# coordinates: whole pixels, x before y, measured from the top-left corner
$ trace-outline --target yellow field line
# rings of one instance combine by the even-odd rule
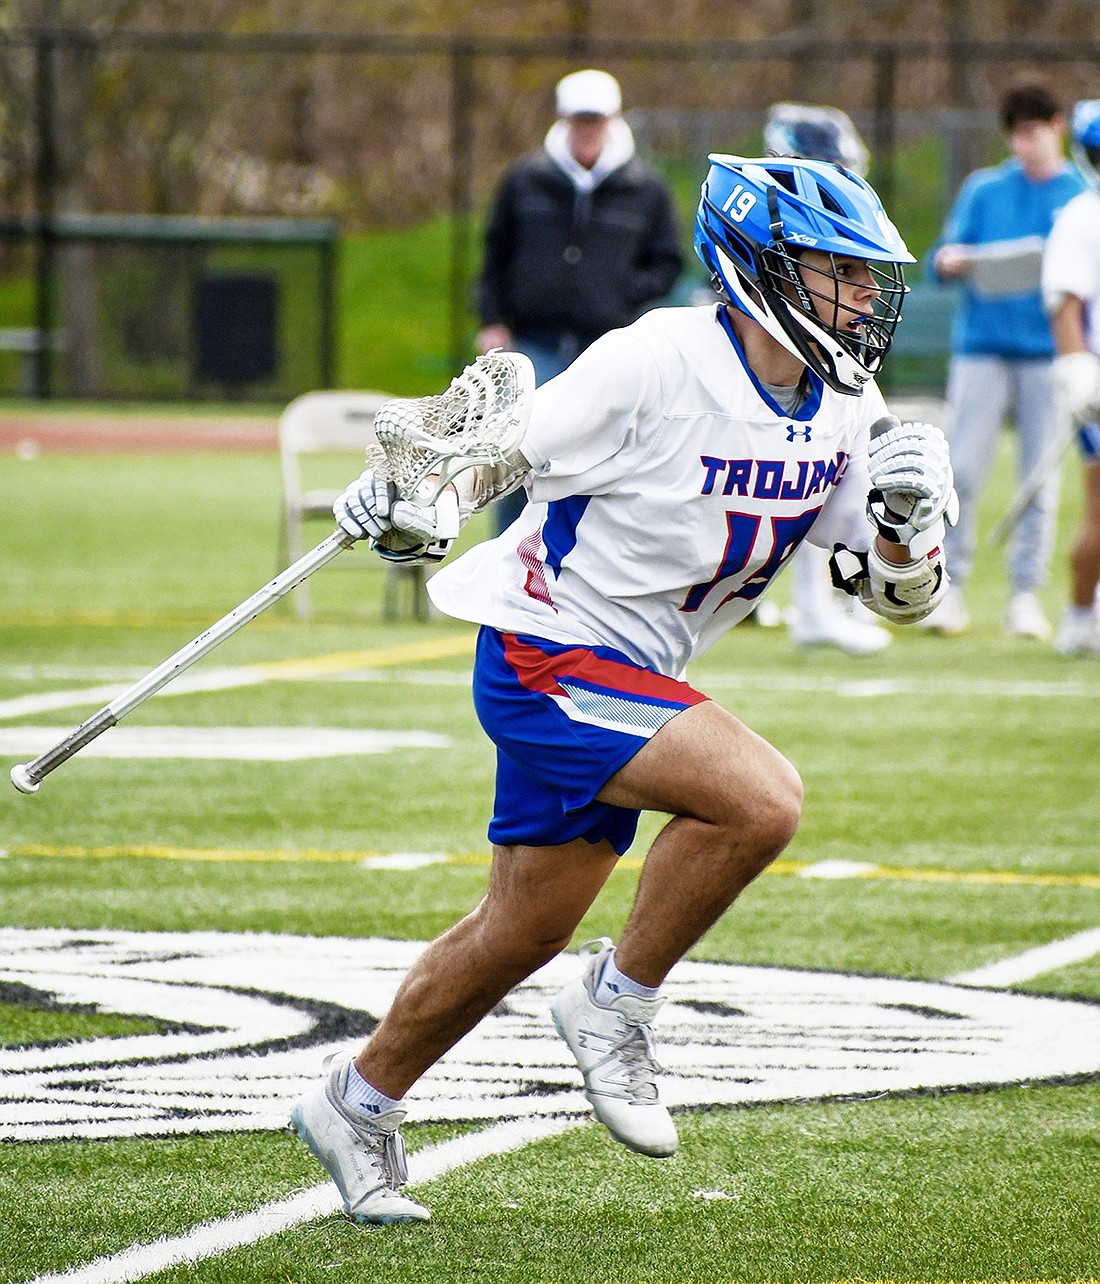
[[[474,653],[476,640],[473,634],[436,638],[390,646],[291,660],[258,663],[245,666],[249,671],[273,678],[311,677],[319,674],[346,672],[354,669],[388,667],[414,662]]]
[[[9,844],[2,850],[8,857],[86,859],[153,859],[218,863],[358,863],[388,854],[365,850],[210,848],[191,848],[151,845],[122,845],[87,847],[77,845]],[[852,873],[849,877],[864,880],[906,881],[981,885],[1075,887],[1100,890],[1100,875],[1088,874],[1029,873],[1009,871],[955,871],[939,869],[878,866]],[[487,866],[491,859],[488,853],[441,853],[438,864]],[[814,869],[814,861],[777,860],[769,868],[769,873],[797,876]],[[617,868],[638,871],[644,862],[639,856],[621,859]]]
[[[211,614],[197,611],[152,611],[137,609],[101,608],[83,608],[65,612],[46,609],[25,608],[4,610],[4,624],[9,627],[31,628],[84,627],[166,628],[203,627],[211,622]],[[286,623],[286,617],[260,617],[251,623],[251,627]]]

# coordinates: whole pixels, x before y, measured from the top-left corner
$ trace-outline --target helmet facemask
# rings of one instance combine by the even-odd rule
[[[781,241],[760,251],[760,273],[757,285],[768,308],[802,360],[836,390],[847,393],[858,392],[880,368],[891,345],[907,289],[901,264],[860,259],[870,274],[874,295],[868,299],[866,313],[841,304],[842,278],[837,269],[837,259],[851,260],[852,256],[827,253],[821,266],[807,262],[804,252]]]

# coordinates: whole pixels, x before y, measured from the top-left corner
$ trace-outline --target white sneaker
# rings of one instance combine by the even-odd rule
[[[751,614],[746,619],[764,628],[778,628],[782,622],[782,614],[777,604],[768,598],[761,599]]]
[[[1034,592],[1018,592],[1010,597],[1007,607],[1003,631],[1010,636],[1033,638],[1042,641],[1049,641],[1052,635],[1052,628]]]
[[[850,654],[857,655],[875,654],[890,646],[893,639],[887,630],[874,623],[855,618],[839,610],[831,610],[818,620],[806,620],[797,612],[792,613],[789,629],[791,639],[799,646],[834,646]]]
[[[918,622],[916,627],[937,632],[949,636],[965,633],[970,627],[970,616],[960,589],[954,585],[950,585],[938,606],[926,617]]]
[[[1095,610],[1085,609],[1069,606],[1065,610],[1062,616],[1054,644],[1056,650],[1065,655],[1100,655],[1100,621]]]
[[[300,1099],[290,1110],[290,1125],[330,1175],[340,1192],[345,1213],[357,1222],[382,1224],[429,1220],[429,1210],[399,1192],[407,1180],[406,1148],[398,1130],[406,1112],[400,1109],[374,1116],[348,1106],[342,1097],[351,1058],[343,1054],[325,1059],[324,1068],[329,1071],[323,1083]]]
[[[582,976],[561,990],[550,1009],[556,1028],[570,1048],[584,1077],[585,1091],[597,1117],[615,1138],[631,1150],[654,1157],[671,1157],[678,1148],[678,1136],[668,1111],[659,1102],[655,1079],[660,1069],[654,1058],[650,1024],[664,1000],[620,995],[607,1006],[597,1005],[592,995],[605,961],[614,948],[607,937],[581,947],[592,953]]]

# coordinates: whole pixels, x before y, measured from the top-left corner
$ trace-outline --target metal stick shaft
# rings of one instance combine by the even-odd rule
[[[43,778],[216,647],[357,541],[350,535],[339,529],[252,595],[119,695],[63,739],[29,763],[12,768],[11,777],[16,788],[25,793],[35,792]]]
[[[1064,410],[1060,410],[1055,432],[1046,450],[1030,474],[1020,486],[1007,509],[990,534],[989,543],[992,548],[1000,545],[1011,532],[1058,468],[1066,450],[1073,440],[1076,424],[1074,417]]]

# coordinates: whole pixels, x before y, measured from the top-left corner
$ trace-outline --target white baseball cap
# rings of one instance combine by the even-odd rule
[[[581,114],[604,116],[619,115],[622,106],[621,91],[618,81],[608,73],[594,69],[586,69],[566,75],[556,86],[556,103],[558,116],[565,117]]]

